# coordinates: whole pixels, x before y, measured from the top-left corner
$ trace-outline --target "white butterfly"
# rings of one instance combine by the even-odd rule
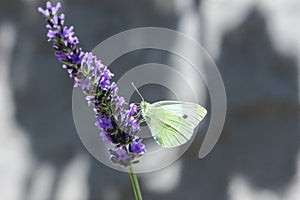
[[[179,101],[161,101],[151,104],[146,102],[141,95],[135,86],[133,85],[138,93],[141,97],[143,101],[140,103],[142,115],[148,126],[155,141],[160,145],[166,148],[176,147],[185,143],[190,140],[193,134],[196,127],[203,119],[207,113],[206,109],[200,105],[194,103]]]

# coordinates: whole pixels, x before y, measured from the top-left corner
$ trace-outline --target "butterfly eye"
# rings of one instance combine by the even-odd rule
[[[182,118],[187,119],[188,117],[188,115],[184,114],[182,117]]]

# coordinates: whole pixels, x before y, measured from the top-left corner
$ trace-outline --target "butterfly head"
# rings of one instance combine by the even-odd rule
[[[140,105],[143,113],[145,113],[148,109],[150,104],[144,101],[141,101]]]
[[[148,119],[151,109],[151,104],[146,102],[147,101],[141,101],[140,106],[142,115],[147,122],[147,118]]]

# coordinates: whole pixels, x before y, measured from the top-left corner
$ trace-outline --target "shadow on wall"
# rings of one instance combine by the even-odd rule
[[[191,148],[183,157],[183,165],[181,181],[177,190],[165,195],[160,195],[144,190],[145,199],[221,199],[226,200],[230,178],[235,174],[241,174],[249,178],[254,187],[268,189],[275,192],[284,189],[295,173],[297,155],[299,148],[299,120],[298,93],[296,64],[293,58],[286,57],[278,54],[273,48],[266,29],[266,23],[264,18],[255,8],[239,27],[224,35],[218,65],[223,77],[227,89],[228,103],[228,114],[224,131],[219,142],[207,158],[201,160],[197,159],[198,148]],[[19,124],[24,128],[31,143],[32,152],[37,162],[36,167],[43,163],[49,163],[55,167],[56,172],[53,190],[50,194],[55,194],[56,187],[65,166],[74,156],[83,151],[83,146],[77,137],[72,118],[71,103],[72,82],[63,71],[53,56],[49,46],[40,41],[45,41],[44,32],[41,27],[44,21],[40,20],[37,24],[26,22],[19,29],[20,34],[15,58],[19,58],[19,64],[12,68],[11,75],[13,85],[25,76],[27,80],[14,87],[14,97],[16,108],[16,118]],[[150,16],[143,15],[144,10],[151,13],[148,6],[136,3],[134,8],[137,12],[129,9],[125,11],[121,6],[115,8],[108,13],[105,7],[105,2],[94,3],[98,5],[96,14],[88,9],[84,11],[79,9],[79,3],[67,8],[73,12],[66,13],[69,20],[74,20],[76,28],[84,45],[84,38],[93,38],[85,45],[92,48],[92,44],[97,44],[98,36],[103,35],[101,39],[140,23],[144,26],[162,26],[174,29],[177,21],[175,14]],[[112,170],[92,159],[89,178],[90,200],[102,199],[105,191],[110,192],[118,189],[123,195],[121,199],[132,199],[128,175]],[[93,21],[89,24],[100,28],[94,32],[84,28],[87,22],[82,19],[91,19],[95,15],[104,21]],[[35,169],[28,178],[27,191],[30,191]],[[124,25],[124,20],[130,21],[132,17],[137,20],[134,24]],[[143,21],[139,18],[139,14],[144,16]],[[118,16],[112,20],[110,16]],[[18,61],[13,61],[14,66]],[[27,47],[28,43],[33,46]]]
[[[223,36],[221,53],[217,63],[223,77],[228,99],[228,111],[225,126],[219,142],[209,156],[203,160],[195,161],[195,164],[186,166],[183,173],[183,178],[187,181],[182,181],[182,187],[190,180],[198,180],[194,177],[196,173],[199,181],[192,183],[195,187],[192,193],[197,193],[198,199],[228,199],[229,182],[234,175],[241,175],[246,177],[254,188],[270,190],[275,193],[280,193],[287,187],[295,174],[300,143],[298,93],[297,67],[295,58],[279,55],[273,47],[267,30],[264,16],[254,8],[249,14],[243,23]],[[192,171],[189,166],[200,166]]]
[[[223,36],[220,56],[217,63],[225,84],[228,101],[228,111],[224,129],[219,141],[210,154],[203,160],[197,158],[201,138],[200,134],[190,149],[183,156],[183,166],[180,184],[177,190],[162,196],[147,194],[146,199],[196,199],[229,200],[228,190],[233,176],[240,175],[245,177],[254,188],[271,191],[278,194],[284,191],[289,185],[296,172],[300,141],[297,68],[296,59],[278,54],[272,45],[269,35],[273,33],[267,32],[265,17],[255,7],[240,25]]]
[[[298,79],[296,58],[281,55],[276,52],[271,43],[269,35],[273,33],[267,32],[264,16],[254,9],[241,26],[224,36],[221,56],[219,59],[219,65],[227,89],[228,103],[229,109],[225,128],[220,146],[226,154],[226,162],[230,161],[232,166],[228,170],[235,174],[241,174],[247,177],[252,185],[258,188],[271,190],[276,193],[282,191],[292,179],[296,172],[300,141],[299,120],[298,87]]]

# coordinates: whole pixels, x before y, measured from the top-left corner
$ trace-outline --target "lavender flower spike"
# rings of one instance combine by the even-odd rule
[[[76,77],[78,68],[80,68],[83,55],[82,49],[77,47],[77,44],[79,44],[79,39],[76,37],[72,27],[64,26],[65,17],[64,14],[58,15],[61,5],[59,2],[54,7],[50,2],[46,2],[46,9],[38,8],[38,10],[46,19],[47,24],[46,27],[48,30],[47,34],[48,42],[52,41],[54,50],[56,51],[55,54],[59,61],[63,63],[63,67],[68,71],[70,77]]]
[[[85,53],[78,47],[79,41],[74,32],[74,27],[64,26],[65,18],[64,14],[58,14],[62,4],[58,3],[54,6],[49,2],[46,2],[46,9],[38,8],[38,10],[46,19],[47,36],[49,41],[53,42],[53,46],[57,59],[63,64],[63,68],[66,69],[70,77],[74,79],[74,87],[80,87],[85,94],[89,106],[93,105],[97,120],[96,125],[100,130],[100,136],[107,146],[111,154],[111,161],[116,164],[126,167],[138,162],[136,159],[146,153],[146,148],[137,134],[140,129],[139,120],[135,117],[137,112],[137,106],[133,104],[128,105],[123,98],[117,95],[118,88],[115,82],[111,82],[114,75],[96,56],[89,52]]]
[[[47,2],[46,4],[46,8],[44,11],[43,9],[39,7],[38,10],[38,11],[46,17],[50,17],[50,13],[52,15],[56,15],[56,13],[60,10],[61,6],[61,4],[59,1],[54,8],[50,2]]]

